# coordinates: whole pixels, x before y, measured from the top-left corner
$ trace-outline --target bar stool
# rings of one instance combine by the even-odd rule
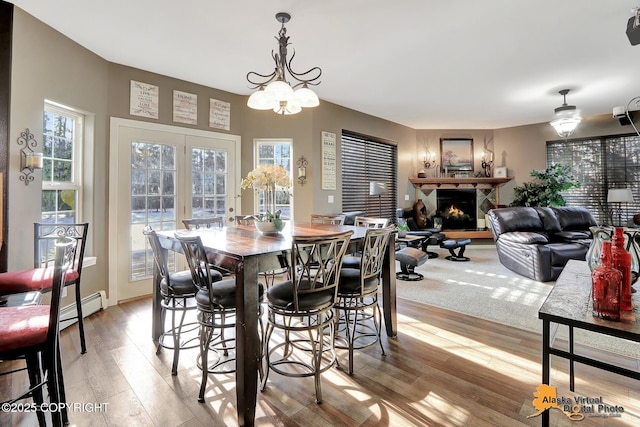
[[[265,371],[262,380],[261,390],[265,390],[270,370],[289,377],[314,377],[315,385],[316,403],[322,403],[322,396],[320,378],[322,373],[334,365],[336,361],[334,338],[334,326],[335,318],[333,309],[337,296],[337,289],[342,260],[353,231],[327,236],[293,236],[291,259],[291,279],[274,284],[267,292],[268,319],[264,339]],[[272,334],[275,329],[282,330],[285,340],[274,345],[271,341]]]
[[[379,342],[383,356],[385,352],[380,339],[381,325],[381,310],[378,304],[378,289],[381,282],[382,270],[386,253],[393,227],[389,227],[382,229],[368,229],[363,244],[360,264],[359,268],[347,268],[343,266],[341,270],[335,307],[338,318],[336,329],[336,348],[348,349],[348,374],[353,375],[353,366],[354,350],[364,348]]]
[[[34,223],[34,268],[0,274],[0,296],[33,291],[48,292],[52,291],[52,282],[54,270],[52,263],[55,252],[55,244],[60,237],[66,237],[73,238],[77,243],[71,270],[67,272],[65,286],[75,285],[76,316],[71,318],[77,318],[82,354],[86,354],[86,347],[82,307],[81,280],[85,246],[89,227],[89,223],[66,224],[62,223],[58,224]]]
[[[160,288],[163,332],[158,339],[156,354],[159,354],[162,348],[173,349],[173,355],[172,368],[171,372],[173,376],[177,375],[177,371],[179,359],[179,353],[181,349],[196,348],[199,344],[198,334],[188,337],[189,333],[198,328],[195,323],[184,324],[186,313],[196,309],[195,296],[198,289],[193,280],[190,270],[174,272],[169,272],[168,263],[160,244],[157,234],[150,226],[146,226],[142,233],[147,237],[150,246],[161,278],[159,284]],[[171,326],[170,330],[164,330],[165,320],[167,311],[171,313]],[[222,274],[215,270],[210,271],[213,281],[222,281]],[[177,324],[176,320],[176,314],[181,315]]]
[[[176,232],[175,237],[180,241],[194,282],[198,289],[195,297],[200,328],[200,346],[199,365],[202,371],[202,375],[198,401],[203,403],[209,373],[235,373],[235,353],[236,349],[235,340],[236,286],[235,279],[230,279],[215,281],[212,275],[212,270],[207,267],[207,256],[200,237],[196,234]],[[263,299],[264,287],[260,282],[259,287],[259,299]],[[209,360],[209,352],[216,356],[214,360]],[[259,316],[260,330],[263,330],[261,316]],[[257,310],[261,311],[262,304],[258,304]]]
[[[46,426],[45,415],[42,411],[43,397],[42,389],[46,383],[50,398],[50,403],[60,407],[66,400],[59,344],[59,327],[62,290],[66,283],[66,276],[70,270],[76,252],[77,242],[73,238],[60,237],[55,244],[55,253],[52,279],[50,285],[52,296],[50,305],[15,306],[0,308],[0,360],[10,360],[25,359],[31,387],[23,394],[4,403],[13,403],[31,396],[39,409],[36,412],[39,426]],[[68,423],[68,415],[66,409],[50,411],[53,426],[59,426]],[[42,372],[46,377],[43,381]]]

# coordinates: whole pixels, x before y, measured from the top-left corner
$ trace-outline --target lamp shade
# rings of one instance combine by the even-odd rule
[[[301,107],[305,107],[306,108],[311,107],[315,107],[319,105],[319,99],[315,92],[308,87],[304,86],[294,91],[295,96],[299,103]]]
[[[612,202],[625,203],[631,203],[634,201],[633,198],[632,190],[628,188],[622,189],[609,189],[608,191],[607,202],[612,203]]]
[[[273,109],[276,104],[275,98],[270,94],[266,92],[263,88],[261,88],[252,94],[249,98],[247,104],[251,108],[261,110],[266,110]]]
[[[582,119],[579,117],[567,117],[563,118],[559,118],[554,120],[550,123],[554,128],[559,137],[565,138],[571,135],[574,131]]]
[[[386,193],[386,184],[382,182],[379,182],[373,181],[371,182],[370,183],[370,190],[369,194],[373,196],[374,195],[381,195]]]

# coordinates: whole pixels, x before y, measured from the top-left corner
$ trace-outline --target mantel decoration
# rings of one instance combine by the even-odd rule
[[[37,146],[37,142],[28,128],[26,128],[24,132],[21,132],[20,136],[17,140],[18,145],[23,146],[20,151],[21,151],[20,181],[23,181],[27,185],[34,180],[34,175],[33,177],[34,170],[43,168],[43,154],[34,152],[34,150]]]
[[[275,70],[270,74],[262,74],[251,71],[246,76],[248,82],[255,86],[251,89],[258,89],[248,98],[247,105],[251,108],[261,110],[267,110],[271,109],[275,112],[282,115],[297,114],[304,107],[315,107],[319,105],[319,98],[309,86],[317,86],[322,72],[321,67],[314,67],[302,73],[297,73],[292,70],[291,63],[295,55],[295,50],[287,62],[287,47],[289,43],[289,38],[286,34],[285,24],[290,21],[291,15],[284,12],[276,13],[276,18],[282,25],[277,37],[279,48],[278,53],[271,52],[275,63]],[[287,79],[286,72],[288,72],[293,80],[298,82],[292,86]]]
[[[290,188],[292,184],[291,179],[284,168],[279,165],[261,164],[247,174],[247,177],[242,180],[241,185],[242,189],[252,188],[263,193],[264,200],[266,211],[257,215],[255,224],[257,229],[263,234],[270,233],[279,232],[283,229],[284,224],[280,217],[281,211],[276,209],[276,187],[283,188]]]

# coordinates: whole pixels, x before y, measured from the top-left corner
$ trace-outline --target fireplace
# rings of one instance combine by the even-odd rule
[[[457,230],[476,229],[477,225],[476,217],[477,213],[476,202],[476,189],[438,189],[436,194],[437,206],[436,216],[442,217],[442,229]]]

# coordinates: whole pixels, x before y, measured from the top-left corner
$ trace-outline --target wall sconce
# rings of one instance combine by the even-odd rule
[[[438,165],[436,161],[436,153],[432,152],[429,151],[425,153],[425,156],[423,162],[425,168],[427,169],[436,168]]]
[[[308,162],[304,156],[299,156],[301,157],[297,160],[298,172],[298,182],[302,187],[306,182],[307,178],[306,177],[306,167],[308,164]]]
[[[493,159],[493,152],[489,152],[487,156],[487,152],[486,150],[482,157],[482,161],[481,166],[484,170],[484,173],[485,177],[490,177],[492,176],[493,164],[494,164]]]
[[[21,150],[21,161],[20,180],[24,182],[27,185],[34,180],[33,172],[37,169],[43,169],[43,153],[35,153],[33,149],[37,147],[37,142],[34,138],[34,135],[27,129],[23,132],[21,132],[20,136],[17,140],[17,142],[20,146],[24,146]]]

